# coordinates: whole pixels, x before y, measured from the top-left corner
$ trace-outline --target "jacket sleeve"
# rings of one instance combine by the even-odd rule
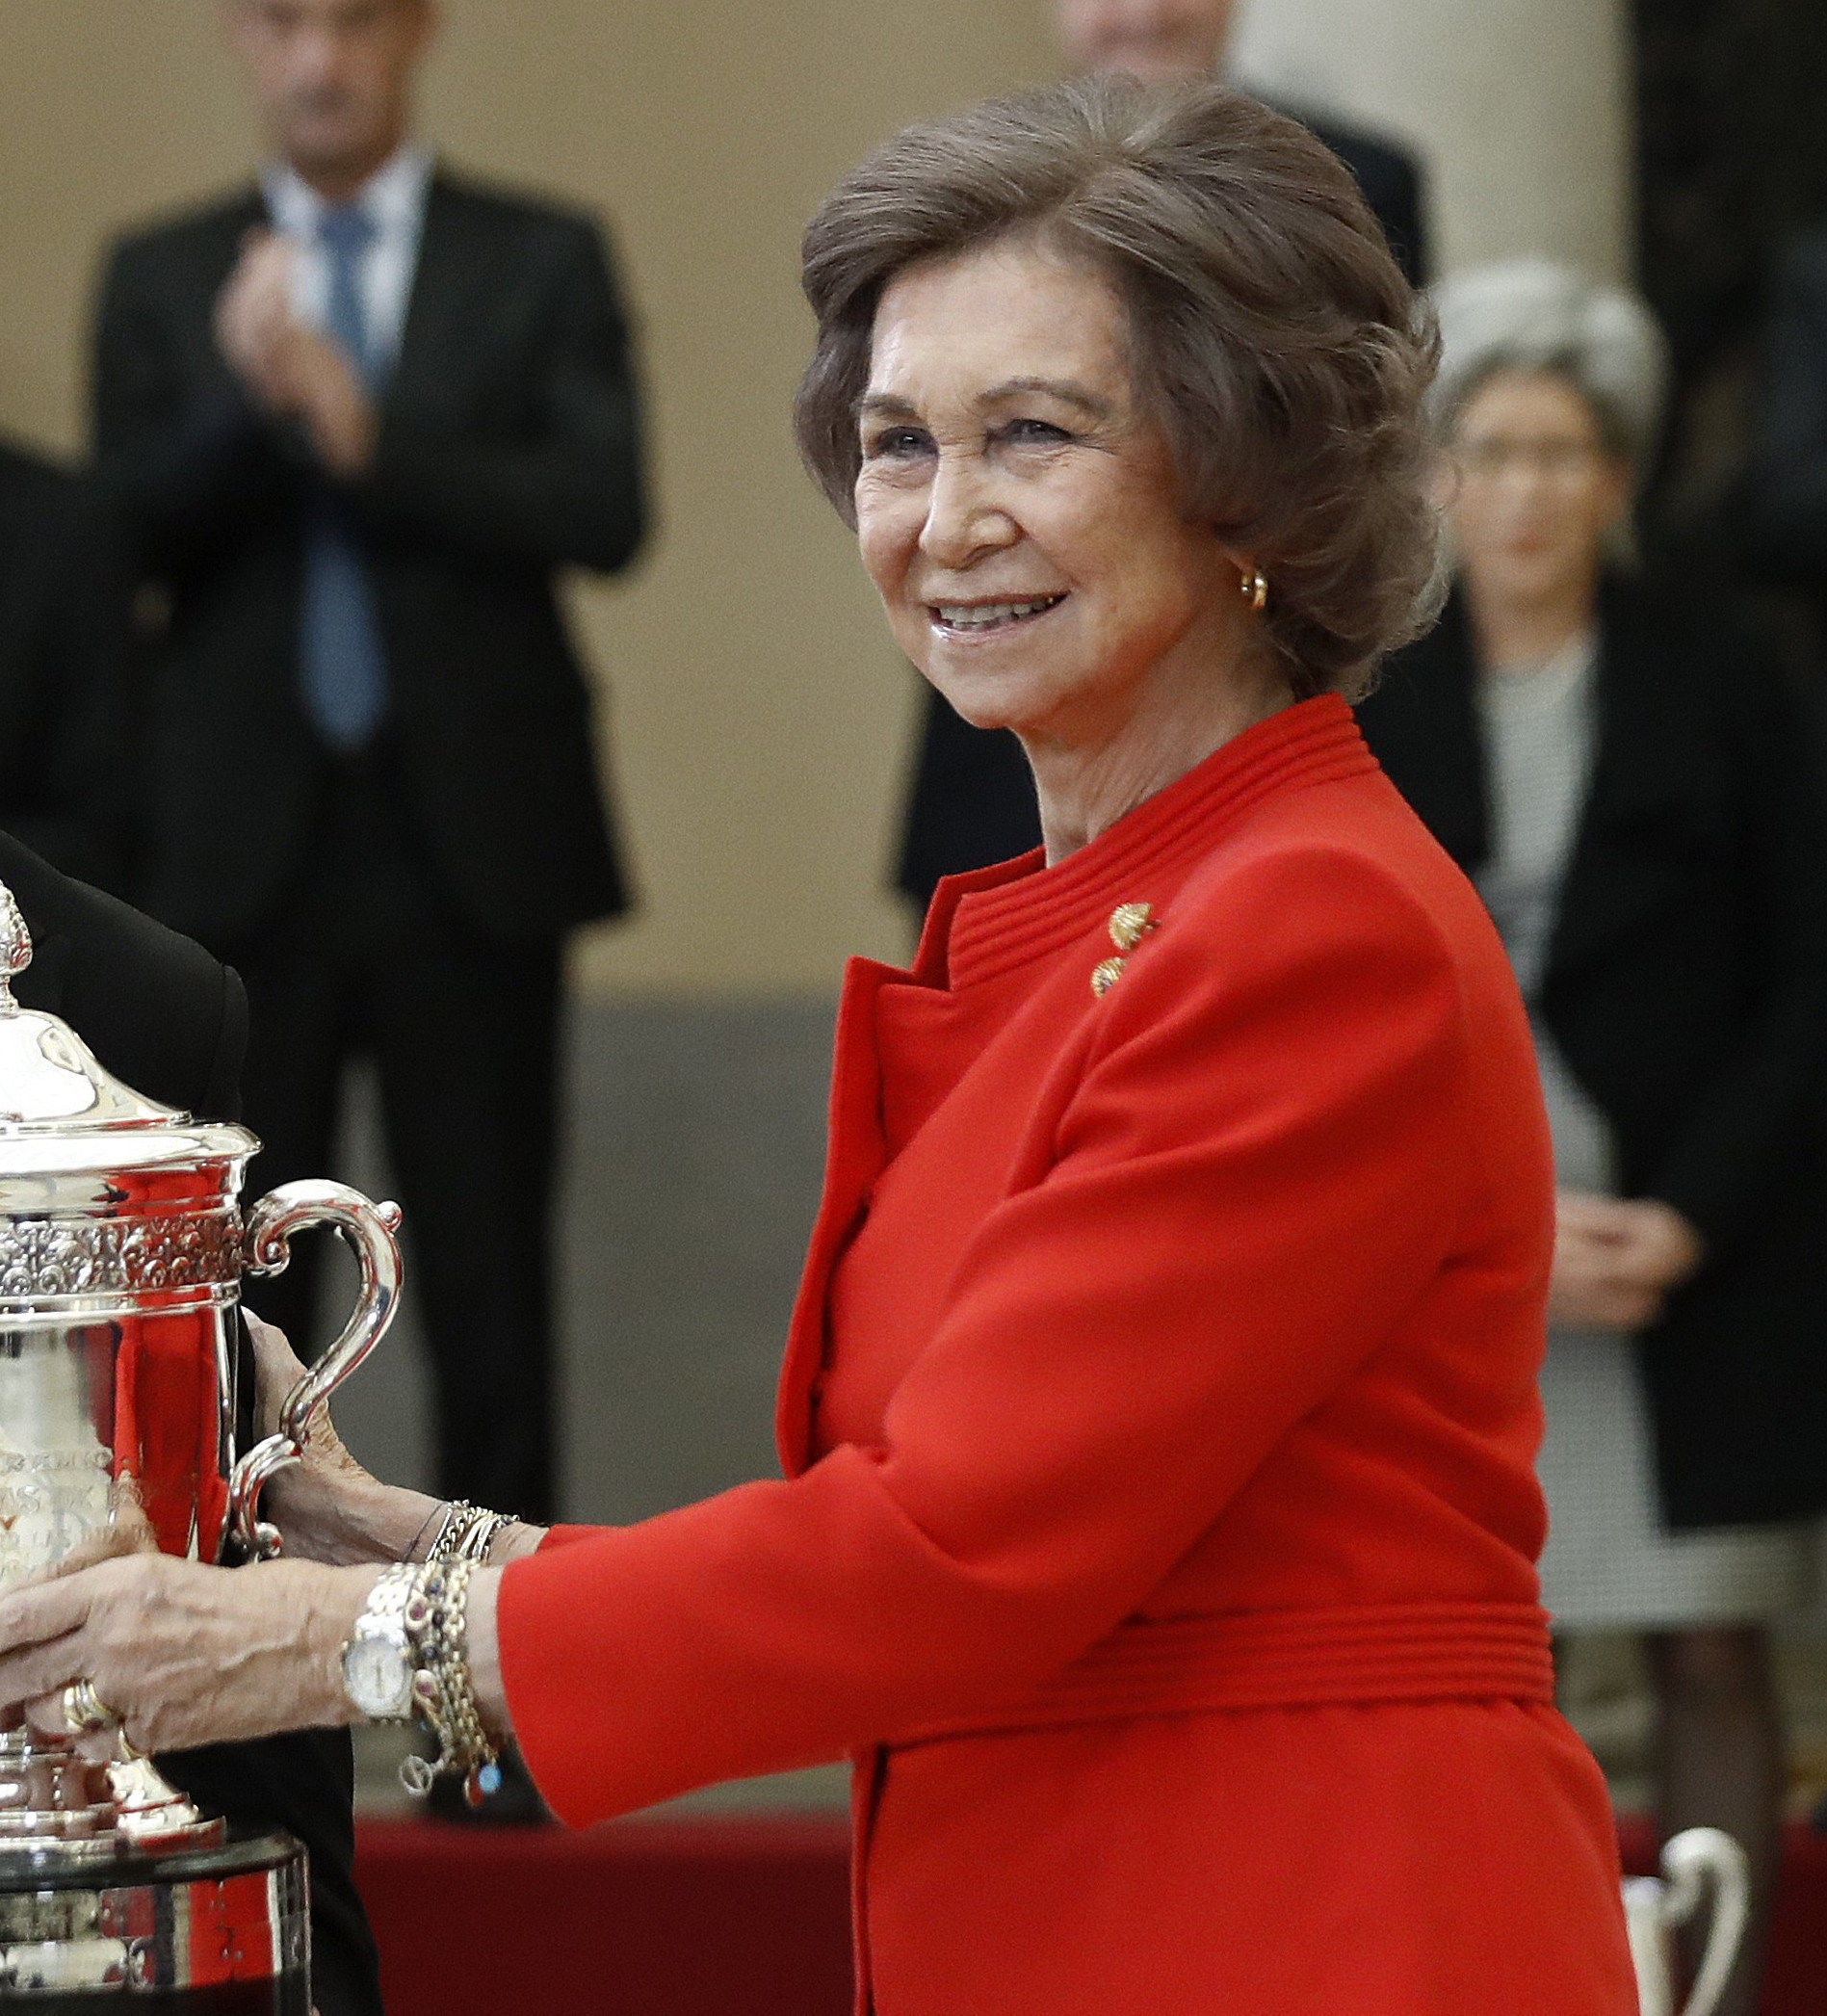
[[[1738,1040],[1701,1086],[1661,1165],[1642,1188],[1689,1218],[1715,1257],[1757,1225],[1777,1186],[1793,1173],[1799,1156],[1819,1135],[1822,1117],[1823,1030],[1827,1028],[1827,810],[1821,796],[1819,731],[1775,668],[1752,650],[1736,665],[1720,732],[1733,742],[1744,895],[1758,948],[1753,1004]]]
[[[1222,962],[1194,916],[1170,919],[1106,999],[1073,1092],[1052,1123],[1038,1169],[985,1220],[960,1265],[936,1331],[891,1403],[879,1446],[840,1446],[793,1481],[759,1482],[646,1523],[551,1548],[507,1570],[500,1609],[502,1657],[514,1729],[542,1790],[566,1820],[585,1823],[716,1780],[820,1762],[1007,1700],[1062,1667],[1134,1610],[1295,1424],[1352,1374],[1430,1284],[1468,1206],[1475,1130],[1462,1124],[1466,1062],[1455,970],[1431,920],[1362,858],[1316,853],[1252,871],[1225,892]]]
[[[1762,394],[1756,419],[1753,458],[1742,488],[1739,526],[1747,563],[1759,579],[1815,594],[1827,586],[1827,237],[1813,236],[1793,249],[1779,272],[1766,330]]]
[[[522,439],[449,433],[391,412],[383,413],[372,472],[351,494],[368,528],[379,537],[433,538],[496,563],[506,560],[541,567],[572,563],[606,571],[625,565],[640,543],[645,518],[639,412],[630,336],[608,257],[597,232],[581,225],[555,234],[557,249],[546,279],[536,430]]]

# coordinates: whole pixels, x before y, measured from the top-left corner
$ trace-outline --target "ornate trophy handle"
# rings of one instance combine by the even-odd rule
[[[247,1270],[257,1275],[276,1274],[289,1264],[291,1237],[302,1228],[325,1224],[334,1226],[351,1245],[360,1266],[361,1283],[358,1304],[343,1333],[296,1385],[280,1411],[278,1430],[256,1444],[235,1462],[229,1480],[229,1517],[234,1537],[255,1558],[274,1558],[283,1551],[279,1530],[257,1516],[261,1489],[275,1473],[301,1457],[311,1415],[368,1356],[391,1322],[396,1309],[402,1268],[397,1234],[402,1215],[397,1203],[375,1204],[350,1187],[309,1179],[281,1186],[254,1205],[248,1214],[243,1243]]]
[[[1743,1848],[1729,1835],[1716,1828],[1698,1827],[1682,1832],[1666,1844],[1661,1860],[1668,1886],[1663,1904],[1665,1922],[1674,1926],[1685,1924],[1699,1909],[1710,1881],[1712,1894],[1708,1944],[1683,2016],[1710,2016],[1725,1992],[1745,1928],[1749,1908],[1749,1868]]]

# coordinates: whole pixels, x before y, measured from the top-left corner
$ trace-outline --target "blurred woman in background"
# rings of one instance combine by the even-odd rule
[[[1543,1595],[1558,1628],[1641,1632],[1657,1708],[1656,1779],[1660,1826],[1720,1825],[1746,1846],[1765,1910],[1775,1872],[1786,1757],[1765,1626],[1808,1593],[1811,1542],[1798,1521],[1827,1505],[1823,1165],[1818,1119],[1826,876],[1817,793],[1796,700],[1758,649],[1727,621],[1629,566],[1634,483],[1657,435],[1667,371],[1661,335],[1636,299],[1546,261],[1526,259],[1472,271],[1437,290],[1445,356],[1435,394],[1457,583],[1441,627],[1393,659],[1360,723],[1396,782],[1477,885],[1502,936],[1528,1006],[1553,1137],[1558,1191],[1541,1472],[1551,1509]],[[1737,2016],[1756,2007],[1760,1966],[1754,1934],[1724,2008]]]

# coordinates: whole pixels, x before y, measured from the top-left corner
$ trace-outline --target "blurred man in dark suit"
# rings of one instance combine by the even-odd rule
[[[599,230],[586,217],[451,175],[411,139],[412,84],[437,23],[431,0],[223,0],[227,32],[250,82],[274,152],[259,183],[118,244],[104,282],[94,362],[97,464],[144,570],[163,585],[170,617],[148,653],[138,809],[145,837],[138,895],[156,915],[200,937],[245,975],[253,1009],[247,1111],[265,1142],[264,1185],[326,1169],[345,1063],[372,1056],[433,1362],[441,1493],[552,1517],[548,1240],[563,942],[574,926],[619,911],[625,899],[597,782],[588,694],[554,592],[561,566],[622,567],[644,524],[636,399],[624,317]],[[265,1298],[295,1336],[306,1331],[297,1290]]]
[[[1003,730],[979,730],[963,721],[934,691],[925,696],[921,744],[905,816],[895,882],[923,915],[939,877],[1012,857],[1040,844],[1040,830],[1031,772],[1013,736]],[[1074,69],[1125,71],[1155,84],[1221,69],[1235,25],[1236,0],[1056,0],[1056,22],[1061,48]],[[1415,157],[1386,140],[1304,107],[1281,106],[1310,128],[1350,169],[1408,278],[1419,287],[1428,276],[1422,175]]]
[[[134,1089],[208,1119],[239,1117],[241,1065],[248,1040],[248,1003],[240,980],[195,944],[56,869],[0,830],[0,880],[12,891],[33,938],[33,962],[12,984],[22,1004],[58,1014],[82,1036],[104,1065]],[[282,1826],[305,1844],[310,1855],[313,2002],[321,2016],[381,2016],[378,1956],[353,1877],[352,1763],[348,1731],[318,1730],[160,1757],[165,1774],[207,1810],[258,1828]],[[251,1365],[243,1384],[251,1395]]]

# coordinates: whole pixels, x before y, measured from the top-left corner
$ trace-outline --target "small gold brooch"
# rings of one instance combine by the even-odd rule
[[[1125,903],[1116,907],[1109,922],[1109,934],[1119,955],[1101,961],[1093,971],[1090,983],[1094,996],[1102,998],[1123,974],[1126,955],[1134,951],[1146,935],[1159,927],[1148,903]]]

